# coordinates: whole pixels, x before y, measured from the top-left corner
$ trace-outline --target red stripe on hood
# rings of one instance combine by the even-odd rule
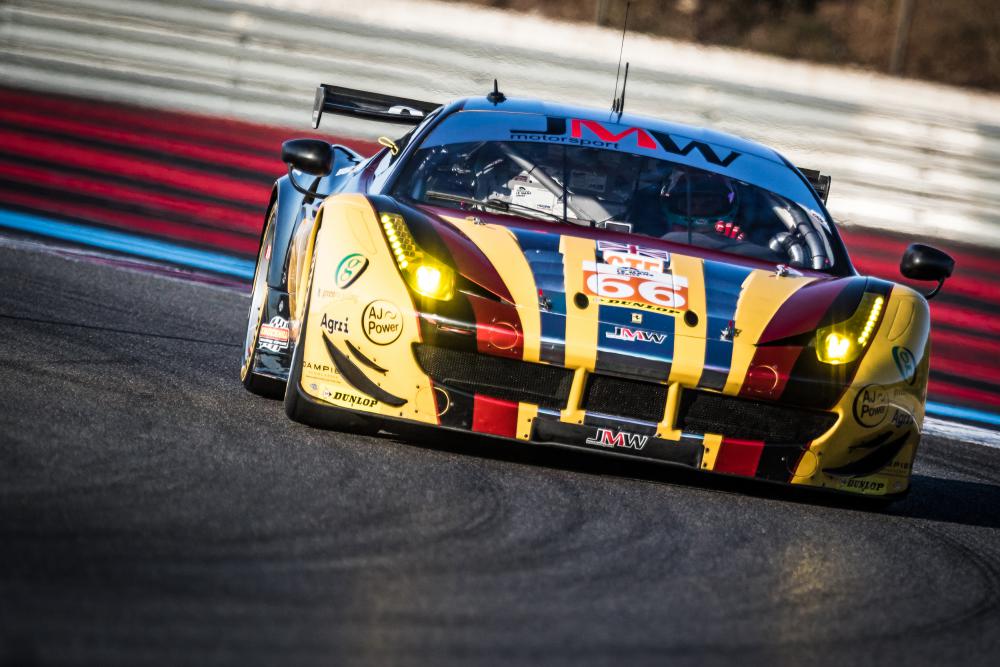
[[[769,346],[758,348],[755,352],[754,356],[740,390],[739,395],[743,397],[773,399],[781,396],[790,378],[791,371],[802,352],[802,346]],[[751,378],[753,368],[755,372],[761,379]],[[772,382],[771,377],[776,377]]]
[[[474,242],[452,224],[443,219],[442,215],[461,215],[461,211],[437,209],[433,207],[421,205],[417,207],[436,223],[434,227],[449,253],[457,271],[468,279],[509,302],[513,302],[513,298],[496,268]]]
[[[849,284],[850,278],[841,280],[823,280],[809,283],[793,294],[782,305],[765,328],[758,342],[764,344],[813,331],[839,295]]]
[[[806,285],[787,299],[768,324],[761,336],[758,344],[768,343],[814,331],[833,303],[849,283],[849,279],[828,281],[817,281]],[[765,346],[757,347],[739,392],[740,396],[774,399],[782,395],[803,349],[800,345]],[[773,383],[767,378],[772,372],[775,377]]]
[[[517,309],[513,304],[499,302],[476,296],[467,296],[468,302],[471,306],[476,318],[476,326],[477,348],[480,353],[496,356],[501,356],[519,359],[523,358],[524,343],[522,325]]]

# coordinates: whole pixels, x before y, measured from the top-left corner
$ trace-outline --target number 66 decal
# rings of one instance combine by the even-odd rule
[[[666,273],[649,273],[628,268],[590,262],[583,264],[585,291],[613,305],[625,305],[643,307],[655,310],[685,310],[687,305],[687,278]]]

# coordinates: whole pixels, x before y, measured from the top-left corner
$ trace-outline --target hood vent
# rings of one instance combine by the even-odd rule
[[[413,347],[416,360],[426,374],[441,386],[472,394],[480,394],[503,400],[532,403],[544,408],[561,409],[566,407],[573,376],[573,371],[561,367],[481,354],[475,352],[458,350],[426,344],[417,344]]]

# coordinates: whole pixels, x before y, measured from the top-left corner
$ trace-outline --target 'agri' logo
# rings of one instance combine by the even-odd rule
[[[340,333],[345,334],[349,333],[348,323],[347,319],[341,320],[335,319],[324,313],[320,325],[329,334]]]
[[[603,428],[598,428],[594,436],[585,440],[587,444],[608,448],[620,447],[640,450],[644,447],[648,440],[649,436],[636,434],[623,431],[619,431]]]

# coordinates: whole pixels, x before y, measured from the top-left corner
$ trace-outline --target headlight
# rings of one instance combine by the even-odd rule
[[[867,346],[882,314],[884,296],[865,292],[855,313],[847,320],[817,329],[816,336],[816,348],[818,359],[822,362],[834,365],[846,364],[856,360]]]
[[[402,216],[392,213],[381,213],[380,220],[384,234],[400,271],[410,288],[421,295],[438,300],[450,300],[454,295],[455,275],[454,270],[438,260],[426,254],[415,242]]]

